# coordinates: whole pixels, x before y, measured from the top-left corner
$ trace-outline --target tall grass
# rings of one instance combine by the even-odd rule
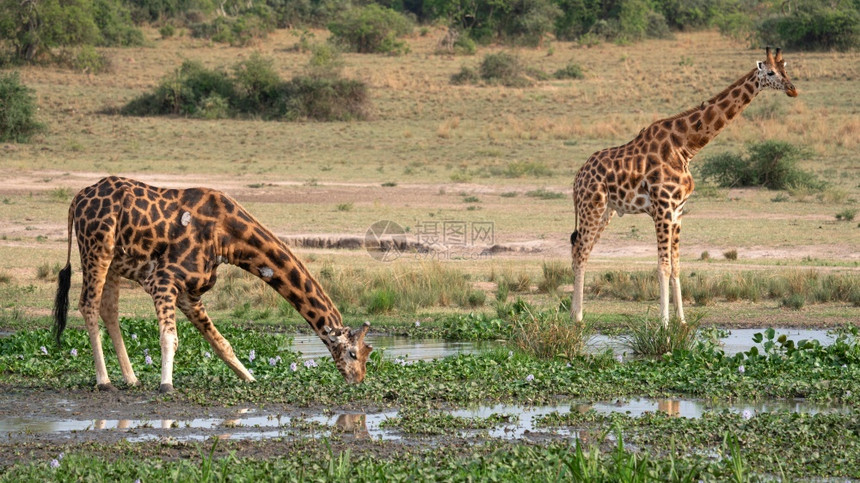
[[[658,356],[678,350],[689,350],[694,346],[696,333],[700,324],[701,315],[693,317],[686,325],[676,318],[672,318],[666,326],[658,317],[642,316],[628,319],[625,323],[626,334],[621,336],[622,342],[636,354],[651,356]]]
[[[708,305],[718,298],[731,302],[742,300],[757,302],[764,299],[779,300],[799,296],[810,302],[821,303],[850,303],[860,307],[860,278],[852,273],[833,273],[823,274],[813,270],[788,270],[780,273],[748,271],[717,274],[697,273],[682,279],[682,292],[687,300],[691,299],[700,305]],[[633,301],[656,300],[658,295],[658,285],[656,271],[629,272],[625,271],[610,271],[598,275],[587,288],[592,295]]]
[[[390,269],[373,271],[351,267],[337,268],[330,264],[324,265],[320,272],[319,280],[341,310],[358,310],[361,306],[370,313],[382,313],[397,310],[410,313],[421,308],[436,306],[452,306],[469,307],[483,305],[484,299],[471,288],[468,275],[459,270],[450,268],[437,262],[405,265],[397,265]]]
[[[523,310],[511,319],[511,338],[509,343],[518,350],[535,357],[549,359],[554,358],[571,359],[584,353],[585,346],[593,332],[593,328],[589,323],[571,324],[569,312],[560,309],[538,312],[526,304],[522,304]]]

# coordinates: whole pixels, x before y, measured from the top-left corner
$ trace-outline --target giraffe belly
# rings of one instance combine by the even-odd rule
[[[650,198],[645,194],[638,194],[634,196],[630,196],[620,199],[618,198],[614,199],[610,198],[609,203],[609,207],[614,210],[620,217],[626,214],[634,214],[649,213],[651,212],[652,204]]]
[[[152,259],[130,256],[124,253],[123,249],[117,249],[114,257],[111,263],[110,270],[125,278],[135,281],[141,284],[152,274],[156,266],[156,262]]]

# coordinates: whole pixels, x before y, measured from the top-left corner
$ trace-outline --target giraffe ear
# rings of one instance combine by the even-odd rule
[[[757,61],[756,64],[759,71],[764,71],[765,69],[765,63],[761,61]]]

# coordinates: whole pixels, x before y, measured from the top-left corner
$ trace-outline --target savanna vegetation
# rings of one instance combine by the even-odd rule
[[[104,419],[103,406],[151,419],[246,408],[294,417],[276,438],[258,441],[171,440],[131,442],[83,430],[70,440],[21,431],[0,442],[0,480],[158,479],[545,480],[735,480],[857,477],[860,263],[857,257],[860,125],[856,117],[857,7],[853,2],[719,2],[522,0],[505,3],[438,1],[349,5],[332,2],[0,2],[0,66],[0,248],[0,390],[15,399],[93,401],[78,417]],[[77,191],[106,174],[123,174],[161,186],[212,186],[230,194],[295,249],[354,327],[370,319],[373,337],[388,334],[490,345],[485,351],[430,361],[393,357],[377,344],[364,385],[345,387],[329,356],[310,362],[292,338],[310,329],[288,303],[255,277],[228,266],[204,301],[215,322],[259,381],[240,383],[184,319],[180,319],[174,395],[157,396],[160,349],[151,298],[124,282],[119,305],[126,342],[142,386],[111,395],[94,393],[91,351],[81,318],[73,309],[63,346],[51,343],[49,314],[58,271],[65,259],[67,205]],[[588,264],[584,325],[569,323],[569,235],[573,227],[570,181],[589,153],[626,142],[650,122],[696,106],[754,67],[765,42],[782,46],[799,98],[765,92],[691,163],[697,189],[685,208],[681,279],[689,324],[664,326],[651,315],[657,301],[653,222],[645,216],[615,217]],[[452,416],[449,409],[500,404],[541,405],[561,402],[571,408],[537,420],[552,435],[510,440],[489,436],[510,422],[510,415]],[[713,407],[698,418],[607,414],[589,411],[590,403],[640,397],[691,398]],[[331,432],[302,415],[343,411],[396,411],[385,426],[405,442],[369,440]],[[411,247],[382,263],[360,248],[369,226],[381,219],[394,221]],[[821,405],[816,414],[771,408],[748,414],[717,406],[749,399],[765,405],[796,398]],[[717,341],[734,327],[756,327],[754,348],[730,355]],[[831,328],[832,344],[780,336],[767,327]],[[3,399],[0,417],[46,415],[52,408],[12,407]],[[596,335],[622,341],[613,351],[594,350],[588,342]],[[111,344],[104,340],[110,378],[123,386]],[[73,244],[72,298],[80,287],[80,267]]]

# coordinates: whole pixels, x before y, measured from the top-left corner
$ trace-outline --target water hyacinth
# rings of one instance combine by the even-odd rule
[[[64,452],[60,452],[57,459],[61,461],[64,457]]]
[[[269,365],[274,366],[275,366],[281,361],[281,357],[280,356],[276,356],[276,357],[269,358]]]
[[[308,359],[310,360],[306,360],[303,364],[306,368],[318,367],[317,363],[313,360],[315,359]]]
[[[40,350],[44,355],[48,355],[48,351],[46,347],[41,345]]]
[[[60,465],[59,461],[56,459],[52,459],[50,463],[50,467],[55,469],[59,467]]]
[[[530,374],[524,379],[528,382],[530,382],[534,380],[534,375],[532,374]]]
[[[749,409],[745,409],[742,413],[742,416],[744,420],[748,420],[752,418],[752,413]]]
[[[77,357],[78,353],[77,349],[74,348],[70,350],[70,355],[73,357]]]
[[[145,364],[148,365],[152,365],[153,363],[153,361],[150,355],[147,354],[145,357]]]
[[[138,335],[136,333],[132,333],[131,336],[132,340],[136,340],[138,339]]]
[[[248,358],[249,360],[249,362],[253,362],[255,360],[256,356],[255,350],[253,349],[251,350],[250,350]]]
[[[294,362],[290,364],[290,370],[294,372],[298,370],[298,367],[296,362]]]
[[[206,358],[210,358],[212,357],[211,354],[207,351],[204,352],[204,357]]]
[[[418,321],[416,320],[414,324],[416,328],[417,327],[420,327],[420,321]]]
[[[743,374],[745,373],[745,369],[744,365],[740,365],[738,368],[738,372],[741,374]]]

